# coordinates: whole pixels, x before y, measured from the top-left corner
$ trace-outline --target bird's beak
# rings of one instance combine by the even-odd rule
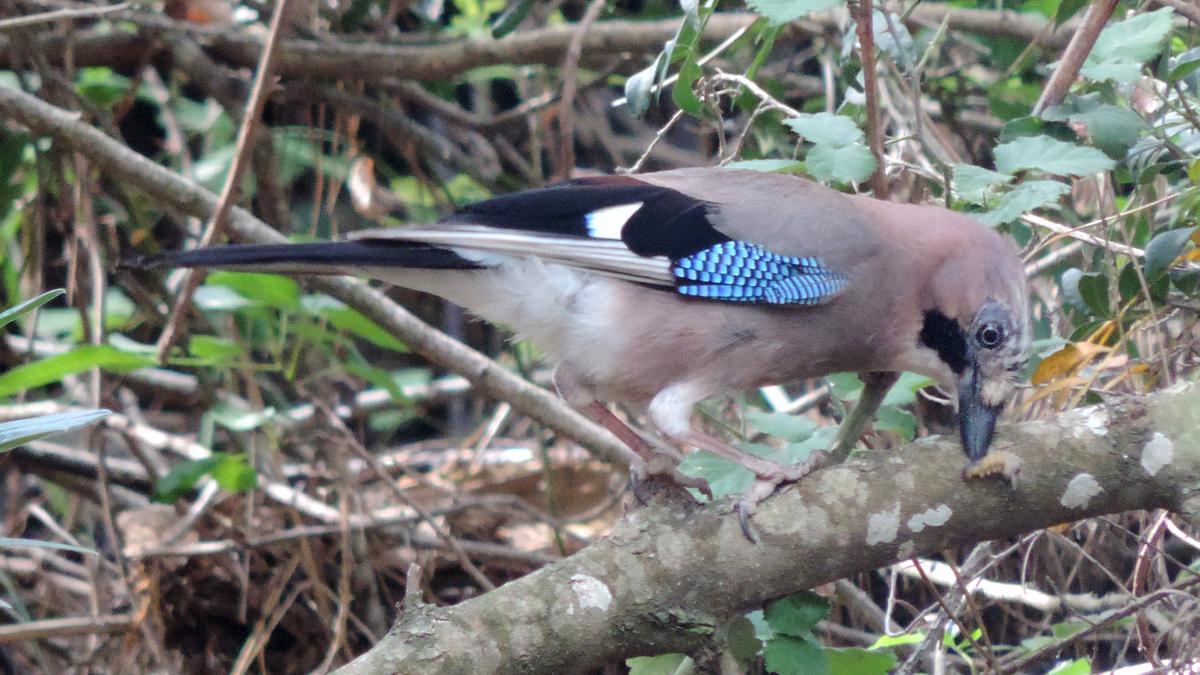
[[[972,353],[968,359],[968,364],[958,381],[959,417],[960,434],[964,450],[973,464],[986,455],[993,437],[996,422],[1004,405],[989,405],[982,398],[982,383],[977,360]]]

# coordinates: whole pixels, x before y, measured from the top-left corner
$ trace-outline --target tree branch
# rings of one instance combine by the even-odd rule
[[[1168,508],[1200,523],[1200,389],[1194,384],[1117,405],[1074,410],[1051,422],[1030,422],[1000,430],[996,450],[1019,450],[1024,464],[1021,481],[1015,489],[997,481],[963,482],[959,473],[964,460],[957,441],[935,437],[917,441],[899,452],[876,455],[816,473],[765,502],[754,517],[763,543],[748,546],[728,505],[697,506],[656,502],[625,517],[606,540],[480,597],[447,608],[424,607],[407,613],[378,645],[338,672],[344,675],[379,673],[516,672],[529,673],[581,672],[633,656],[697,649],[724,621],[776,597],[903,560],[987,539],[1011,537],[1055,524],[1126,510]]]
[[[427,44],[395,44],[325,40],[287,40],[282,43],[277,73],[283,77],[352,79],[368,81],[389,78],[435,80],[451,78],[473,68],[500,63],[519,65],[560,65],[578,26],[573,23],[514,33],[502,39],[432,40]],[[136,32],[115,32],[112,27],[79,31],[71,35],[71,51],[76,67],[134,65],[148,39],[159,33],[188,33],[229,66],[251,68],[258,62],[263,38],[248,31],[206,27],[142,11],[121,12],[121,17],[138,25]],[[594,24],[583,39],[581,64],[594,65],[622,52],[632,55],[655,53],[678,31],[679,18],[652,21],[609,20]],[[1032,41],[1046,29],[1046,19],[1010,11],[957,9],[942,5],[920,4],[910,15],[910,22],[938,26],[948,14],[947,27],[954,30],[1006,36]],[[704,38],[719,41],[758,20],[754,14],[715,13],[705,25]],[[818,13],[803,21],[793,22],[786,35],[807,39],[837,25],[831,13]],[[48,34],[29,41],[50,63],[60,62],[67,50],[66,37]],[[22,62],[18,44],[0,34],[0,68],[11,68]],[[1079,24],[1074,20],[1047,32],[1042,43],[1052,50],[1063,45]]]

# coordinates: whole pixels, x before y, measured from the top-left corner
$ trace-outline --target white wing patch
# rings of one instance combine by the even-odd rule
[[[620,240],[623,228],[628,221],[642,206],[643,202],[626,204],[602,208],[587,214],[585,218],[587,231],[591,238]]]
[[[488,259],[488,253],[520,257],[533,257],[640,283],[670,286],[674,284],[669,260],[664,256],[644,257],[629,251],[621,240],[585,238],[471,225],[435,225],[428,227],[405,228],[400,227],[361,231],[349,234],[350,239],[369,239],[412,241],[450,248],[460,256],[487,266],[498,263],[498,259]]]

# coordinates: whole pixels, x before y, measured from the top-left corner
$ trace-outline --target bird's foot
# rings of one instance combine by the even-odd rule
[[[963,480],[976,480],[996,476],[1000,476],[1008,480],[1014,490],[1017,485],[1017,481],[1021,468],[1021,459],[1011,452],[1004,450],[994,450],[978,460],[970,463],[963,469]]]
[[[797,464],[783,465],[764,461],[766,466],[755,468],[756,480],[737,502],[735,508],[739,518],[739,524],[745,537],[753,543],[759,543],[760,538],[751,525],[750,520],[756,510],[758,504],[772,495],[783,485],[798,481],[821,467],[830,458],[830,454],[823,450],[814,450],[806,460]]]
[[[710,500],[714,497],[710,487],[705,479],[685,474],[679,470],[677,460],[663,453],[656,453],[648,460],[631,466],[630,475],[632,493],[639,503],[644,506],[650,501],[652,497],[664,488],[672,488],[687,493],[681,488],[695,488]]]

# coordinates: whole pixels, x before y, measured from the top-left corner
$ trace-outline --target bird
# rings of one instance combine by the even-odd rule
[[[143,260],[142,267],[203,267],[276,273],[362,276],[437,295],[535,342],[557,365],[553,380],[561,398],[614,433],[640,456],[639,477],[661,477],[705,491],[703,481],[679,473],[674,455],[629,427],[605,405],[620,402],[643,414],[670,446],[705,450],[745,465],[757,479],[738,505],[744,519],[780,485],[802,479],[828,458],[820,451],[799,464],[782,465],[748,453],[692,425],[694,405],[716,395],[844,372],[881,373],[909,371],[928,376],[957,399],[959,433],[970,471],[987,456],[998,418],[1025,370],[1031,342],[1028,286],[1015,242],[968,216],[939,206],[898,203],[842,193],[799,176],[730,168],[690,168],[637,174],[586,177],[484,200],[461,208],[433,224],[362,230],[336,242],[228,245],[165,253]]]

